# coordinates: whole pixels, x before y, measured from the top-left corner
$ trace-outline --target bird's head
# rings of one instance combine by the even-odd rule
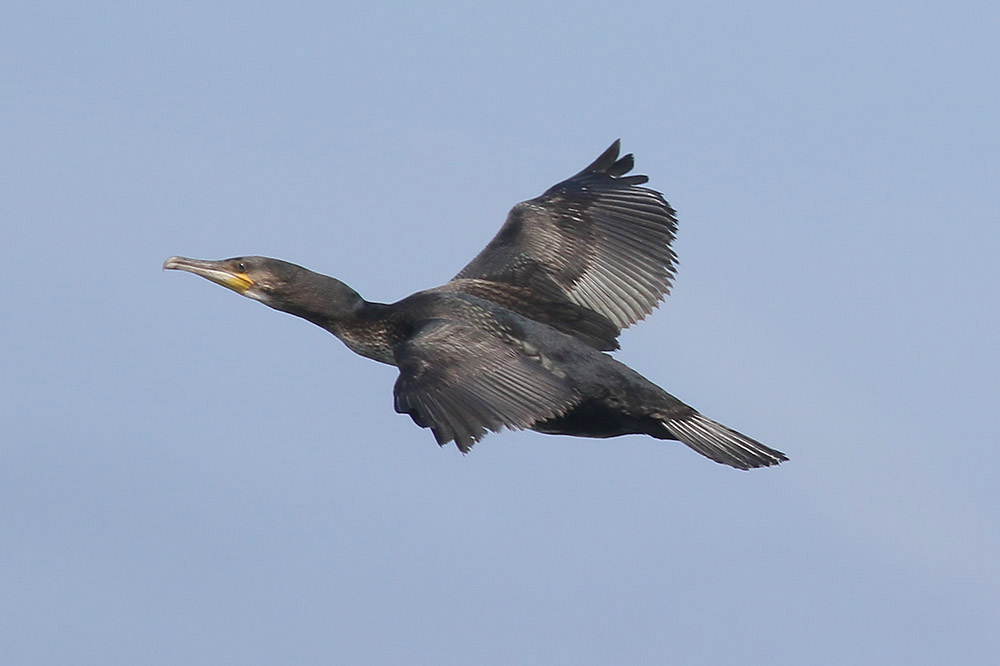
[[[273,308],[304,317],[320,324],[346,315],[363,302],[359,295],[349,287],[334,278],[319,274],[292,263],[277,259],[255,256],[239,257],[215,261],[193,259],[175,256],[165,260],[163,269],[186,271],[202,277]]]
[[[180,270],[195,274],[223,286],[249,298],[270,304],[274,296],[287,289],[296,269],[306,270],[283,261],[264,257],[239,257],[215,261],[191,259],[184,257],[175,256],[166,260],[163,265],[163,269]]]

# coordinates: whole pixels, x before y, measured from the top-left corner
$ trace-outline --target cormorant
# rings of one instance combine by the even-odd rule
[[[632,153],[619,158],[620,141],[616,141],[588,167],[535,198],[515,205],[497,235],[454,279],[444,285],[416,293],[393,304],[370,303],[343,282],[281,260],[256,256],[206,261],[171,256],[163,268],[192,272],[275,309],[304,318],[336,335],[355,353],[399,368],[394,390],[395,410],[432,431],[440,446],[452,441],[465,453],[488,432],[507,428],[597,438],[634,434],[677,440],[714,461],[742,469],[774,465],[787,460],[785,455],[706,417],[604,352],[617,350],[620,331],[647,316],[670,291],[677,260],[671,245],[676,233],[676,214],[660,192],[640,186],[649,180],[645,175],[628,175],[634,164]]]

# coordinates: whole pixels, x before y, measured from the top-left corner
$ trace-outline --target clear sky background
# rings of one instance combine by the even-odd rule
[[[846,3],[366,3],[6,3],[0,23],[0,280],[0,651],[6,664],[79,664],[995,664],[1000,654],[1000,435],[998,430],[1000,291],[1000,8],[994,3]],[[582,168],[617,137],[680,213],[680,270],[674,293],[652,317],[624,334],[618,357],[705,413],[790,454],[787,466],[745,473],[716,465],[680,445],[635,436],[600,442],[519,432],[490,435],[465,457],[391,410],[395,370],[353,355],[328,333],[189,275],[160,271],[166,256],[273,255],[339,277],[373,300],[390,301],[448,280],[493,236],[510,207]]]

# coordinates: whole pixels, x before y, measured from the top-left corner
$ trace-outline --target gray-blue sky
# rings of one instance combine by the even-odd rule
[[[996,402],[998,354],[999,10],[992,4],[849,3],[500,6],[382,4],[346,10],[315,3],[13,4],[0,27],[0,213],[4,240],[0,472],[0,645],[13,664],[335,663],[675,663],[694,664],[994,663],[1000,644]],[[392,369],[354,356],[327,333],[189,276],[160,272],[164,257],[269,254],[338,276],[372,299],[392,300],[448,279],[493,235],[510,206],[577,170],[617,137],[681,214],[676,292],[650,319],[624,334],[619,357],[702,411],[791,455],[783,467],[744,474],[711,463],[678,445],[637,437],[595,442],[515,432],[489,437],[465,458],[391,410]]]

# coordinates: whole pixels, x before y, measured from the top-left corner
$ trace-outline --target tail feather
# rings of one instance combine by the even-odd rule
[[[748,469],[776,465],[789,459],[785,454],[764,445],[695,412],[682,417],[662,420],[664,425],[674,438],[714,461],[740,469]]]

